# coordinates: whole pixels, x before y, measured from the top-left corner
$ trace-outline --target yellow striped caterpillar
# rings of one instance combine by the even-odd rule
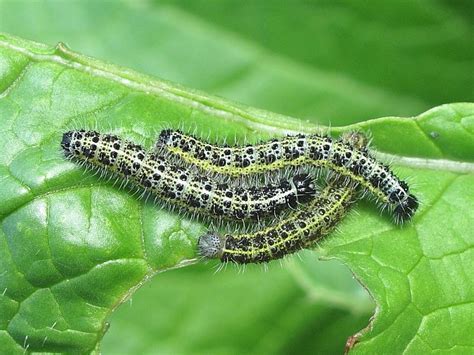
[[[202,257],[212,259],[219,259],[223,262],[232,262],[238,264],[261,263],[280,258],[304,248],[313,246],[316,242],[331,232],[347,213],[356,196],[357,183],[351,182],[347,183],[342,179],[332,178],[318,196],[302,209],[281,220],[277,224],[252,233],[230,234],[209,233],[201,237],[198,242],[198,251]],[[343,135],[341,139],[353,148],[362,149],[367,146],[367,137],[359,132],[350,132]]]
[[[409,190],[407,183],[399,179],[388,166],[376,160],[365,147],[358,149],[343,140],[315,134],[307,135],[300,134],[272,140],[255,145],[230,147],[210,144],[176,130],[167,129],[162,131],[156,144],[157,151],[177,157],[182,161],[206,171],[227,176],[234,177],[264,173],[294,167],[308,165],[320,168],[327,168],[339,176],[357,183],[368,192],[375,197],[382,207],[390,210],[396,222],[403,222],[411,219],[418,207],[418,200]]]
[[[246,219],[257,219],[270,215],[274,215],[281,210],[287,208],[295,208],[300,203],[309,201],[315,193],[314,183],[308,174],[300,174],[292,177],[290,181],[282,181],[278,184],[271,184],[261,187],[233,187],[225,183],[221,183],[167,160],[165,156],[146,151],[139,145],[110,134],[103,134],[82,129],[67,132],[63,134],[61,145],[66,157],[78,162],[89,165],[103,172],[110,173],[123,178],[159,198],[173,207],[178,207],[185,211],[199,214],[203,216],[241,220]]]
[[[199,254],[206,258],[219,259],[223,262],[231,262],[239,264],[256,263],[262,263],[281,258],[286,255],[313,245],[322,238],[330,233],[347,213],[357,193],[354,185],[343,183],[339,181],[333,181],[328,183],[318,196],[310,202],[301,210],[295,212],[276,224],[253,233],[241,234],[229,234],[209,233],[200,237],[198,244]]]

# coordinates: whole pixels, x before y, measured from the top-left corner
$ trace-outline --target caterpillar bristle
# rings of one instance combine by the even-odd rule
[[[411,220],[419,205],[418,199],[412,194],[410,194],[406,200],[402,203],[397,206],[394,210],[395,216],[395,220],[396,222],[401,224],[409,220]]]
[[[198,244],[200,255],[204,255],[210,258],[219,259],[223,262],[230,262],[238,264],[257,263],[265,263],[276,259],[280,259],[288,255],[311,245],[332,231],[347,212],[350,206],[355,201],[355,186],[344,187],[337,179],[328,183],[319,196],[318,196],[307,205],[305,209],[291,213],[286,217],[279,219],[278,223],[249,234],[220,234],[216,232],[207,233],[199,239]]]
[[[99,175],[100,179],[115,185],[121,180],[124,185],[133,185],[139,189],[134,195],[148,202],[149,194],[157,196],[162,203],[180,207],[183,212],[190,212],[193,217],[202,215],[209,219],[213,218],[240,221],[247,219],[258,221],[269,216],[275,215],[289,206],[295,208],[301,202],[309,201],[315,193],[310,177],[306,175],[293,176],[289,181],[281,180],[279,184],[254,186],[237,186],[233,187],[189,170],[181,165],[173,164],[167,157],[159,156],[156,152],[147,152],[141,146],[130,141],[124,140],[113,134],[105,134],[81,129],[76,131],[69,131],[64,133],[61,140],[61,146],[67,159],[77,162],[87,170],[94,169],[94,175]]]
[[[354,131],[345,133],[337,140],[325,135],[316,134],[308,135],[298,134],[279,139],[271,139],[255,145],[244,145],[232,147],[211,144],[177,131],[167,130],[164,138],[155,144],[171,154],[203,171],[210,171],[218,176],[225,176],[232,179],[238,177],[242,181],[249,180],[248,175],[255,176],[263,173],[264,180],[274,176],[275,171],[291,171],[305,165],[312,165],[319,168],[326,168],[330,171],[327,176],[335,175],[344,177],[346,184],[356,181],[368,192],[388,207],[383,209],[390,211],[396,221],[403,222],[408,220],[412,217],[418,206],[407,199],[412,199],[408,186],[404,181],[399,179],[391,170],[388,165],[378,162],[368,148],[371,139],[364,133]]]
[[[325,134],[293,134],[283,138],[275,138],[251,145],[245,136],[243,145],[229,146],[226,136],[215,144],[209,143],[210,132],[205,142],[197,133],[195,125],[193,134],[184,134],[189,128],[182,127],[178,130],[166,128],[159,133],[152,152],[146,152],[140,145],[124,140],[113,134],[104,134],[83,129],[65,132],[60,142],[67,159],[74,161],[86,171],[93,170],[93,175],[118,187],[134,190],[133,194],[146,203],[150,200],[161,207],[180,212],[190,221],[203,220],[211,224],[210,232],[200,237],[198,243],[199,259],[221,259],[218,270],[226,269],[228,263],[240,265],[238,271],[244,271],[247,263],[266,263],[271,260],[282,259],[292,253],[315,244],[331,231],[337,230],[337,225],[358,198],[368,198],[376,202],[381,213],[389,211],[396,223],[403,224],[412,219],[420,204],[405,181],[399,179],[386,163],[380,163],[369,148],[371,138],[361,132],[348,132],[335,139]],[[207,205],[196,204],[196,200],[209,184],[217,197],[217,207],[208,208]],[[181,184],[180,175],[187,181],[193,181],[193,192],[188,197],[180,199],[181,192],[175,188]],[[244,211],[228,212],[244,195],[251,199]],[[160,174],[161,181],[168,179],[168,185],[156,185],[152,174]],[[320,189],[317,181],[325,180],[325,187]],[[318,210],[335,212],[327,214],[317,215]],[[309,236],[306,227],[306,223],[312,223]],[[137,135],[143,142],[147,141],[144,135]],[[120,147],[115,150],[116,142]]]

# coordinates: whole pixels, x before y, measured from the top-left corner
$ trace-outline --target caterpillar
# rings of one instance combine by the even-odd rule
[[[274,215],[285,208],[296,208],[299,203],[307,202],[312,199],[315,193],[315,186],[310,174],[299,174],[292,177],[289,181],[281,180],[279,184],[268,184],[262,187],[233,187],[226,183],[220,183],[210,178],[181,166],[168,161],[165,156],[145,151],[141,146],[111,134],[104,134],[83,129],[65,132],[62,137],[61,146],[66,157],[116,175],[130,181],[139,187],[173,206],[177,206],[186,212],[190,212],[209,217],[242,220],[248,219],[257,220],[269,215]]]
[[[353,181],[358,183],[378,201],[382,207],[390,210],[396,222],[401,223],[411,219],[418,207],[418,200],[409,190],[407,183],[396,176],[388,166],[376,160],[370,153],[366,147],[358,149],[342,139],[334,139],[330,137],[316,134],[306,135],[300,134],[279,139],[274,139],[255,145],[240,146],[236,147],[213,145],[201,141],[193,136],[187,135],[178,130],[165,129],[161,132],[155,146],[155,150],[174,156],[205,171],[232,177],[263,173],[290,167],[298,167],[304,165],[311,165],[318,168],[328,168],[339,176],[348,178]]]
[[[340,220],[345,216],[354,200],[357,192],[355,185],[343,183],[339,181],[329,182],[319,195],[300,210],[295,212],[275,225],[253,233],[235,235],[231,234],[221,235],[217,233],[209,233],[200,237],[198,241],[198,252],[202,257],[210,259],[219,259],[223,262],[232,262],[237,264],[258,263],[264,263],[311,246],[332,231]]]

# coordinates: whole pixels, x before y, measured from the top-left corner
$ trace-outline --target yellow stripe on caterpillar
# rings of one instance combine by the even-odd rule
[[[62,149],[67,157],[77,162],[87,164],[102,171],[116,175],[152,194],[173,207],[177,206],[182,210],[200,215],[218,219],[222,218],[238,220],[251,219],[255,220],[267,216],[271,216],[286,208],[296,208],[298,204],[309,201],[315,193],[314,183],[308,174],[300,174],[292,177],[289,181],[283,180],[278,184],[270,184],[260,187],[235,187],[228,184],[218,182],[183,165],[179,165],[169,161],[166,156],[145,151],[141,146],[113,135],[83,129],[64,133],[61,144]]]
[[[204,171],[232,177],[236,177],[267,173],[273,171],[290,168],[310,165],[319,168],[325,168],[335,172],[338,176],[347,178],[358,183],[368,192],[376,198],[378,202],[391,211],[396,222],[403,222],[411,219],[418,207],[417,198],[409,192],[409,188],[405,181],[399,179],[388,166],[376,160],[369,152],[364,143],[353,141],[359,139],[362,135],[336,139],[318,134],[289,136],[279,139],[274,139],[255,145],[239,146],[213,145],[178,131],[168,129],[162,131],[155,147],[157,151],[176,157],[183,162],[197,167]]]
[[[223,262],[231,262],[239,264],[256,263],[262,263],[281,258],[287,255],[313,245],[331,232],[347,213],[350,207],[355,200],[356,190],[354,185],[337,182],[331,182],[322,190],[321,194],[305,206],[302,210],[296,211],[286,218],[280,221],[276,225],[267,227],[254,233],[238,234],[229,234],[209,233],[201,237],[198,242],[199,254],[205,258],[214,259],[219,259]]]

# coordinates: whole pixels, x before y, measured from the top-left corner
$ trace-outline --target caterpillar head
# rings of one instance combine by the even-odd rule
[[[158,143],[162,143],[166,145],[168,142],[171,136],[172,136],[173,130],[169,129],[165,129],[160,132],[158,139]]]
[[[74,133],[73,131],[68,131],[63,134],[61,142],[61,147],[63,150],[65,155],[68,156],[72,155],[71,148],[71,143],[73,139]]]
[[[307,174],[298,174],[293,177],[293,182],[298,192],[298,201],[303,203],[309,201],[313,198],[316,193],[316,186],[311,175]]]
[[[209,233],[204,235],[199,238],[198,245],[199,255],[200,255],[206,258],[212,259],[216,259],[220,258],[223,252],[224,244],[225,241],[218,236],[217,234],[213,233]]]
[[[83,129],[79,130],[76,130],[65,132],[62,137],[61,143],[61,147],[64,153],[67,158],[81,158],[88,159],[93,157],[97,148],[97,144],[100,140],[100,136],[98,132],[92,131],[87,131]],[[106,139],[109,143],[112,140],[118,140],[118,138],[109,134]]]
[[[419,205],[418,199],[413,194],[409,194],[406,199],[405,199],[396,206],[394,210],[394,216],[395,220],[399,223],[403,223],[410,220],[416,211]]]
[[[391,202],[395,207],[393,211],[394,218],[397,223],[403,223],[411,219],[417,209],[419,205],[418,199],[414,195],[409,193],[409,189],[408,184],[404,181],[399,181],[399,187],[395,189],[390,193],[389,198]]]
[[[82,141],[86,134],[90,135],[83,129],[79,130],[72,130],[64,133],[62,137],[61,143],[61,147],[66,157],[70,158],[74,156],[80,155],[82,151]],[[97,133],[92,131],[90,132]]]

